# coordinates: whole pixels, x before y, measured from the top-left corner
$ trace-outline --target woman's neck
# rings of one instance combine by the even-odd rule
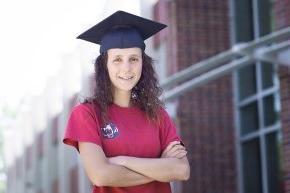
[[[114,103],[122,107],[130,107],[131,105],[131,92],[115,92],[114,95]]]

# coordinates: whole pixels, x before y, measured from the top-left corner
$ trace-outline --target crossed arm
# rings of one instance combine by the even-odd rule
[[[86,172],[89,178],[94,185],[99,186],[124,187],[139,185],[148,183],[154,181],[168,182],[174,180],[188,180],[190,173],[190,168],[186,156],[186,149],[176,141],[169,144],[166,149],[162,153],[161,158],[141,158],[126,156],[121,156],[106,158],[105,154],[100,146],[91,143],[81,142],[79,144],[80,155]]]

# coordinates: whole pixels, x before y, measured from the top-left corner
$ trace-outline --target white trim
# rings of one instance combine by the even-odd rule
[[[236,108],[236,104],[238,104],[238,85],[237,87],[238,78],[237,71],[233,71],[232,82],[233,82],[232,86],[233,92],[233,97],[234,101],[233,102],[234,106],[233,110],[234,118],[234,131],[235,139],[239,139],[240,135],[240,126],[239,124],[240,120],[240,116],[237,106]],[[236,162],[237,179],[236,178],[237,189],[238,193],[240,193],[244,192],[243,183],[243,174],[242,165],[241,154],[242,156],[240,142],[239,140],[235,140],[236,160],[235,164]],[[230,10],[231,15],[230,28],[231,45],[235,45],[236,34],[235,23],[235,0],[229,0],[230,4],[229,8]]]
[[[239,140],[240,143],[245,142],[246,142],[255,138],[257,138],[262,135],[266,135],[273,132],[280,130],[281,126],[281,123],[279,122],[275,123],[277,124],[261,129],[257,130],[254,132],[248,133],[250,134],[245,134],[245,135],[240,137]]]
[[[279,91],[279,88],[275,87],[271,87],[271,88],[266,89],[262,91],[261,92],[260,94],[256,94],[249,97],[246,97],[248,98],[242,100],[237,103],[239,108],[240,107],[241,107],[249,104],[253,102],[258,100],[259,97],[265,97],[269,95],[274,94]]]
[[[275,44],[275,45],[263,48],[258,49],[255,53],[255,57],[259,60],[268,62],[273,63],[278,63],[282,65],[289,66],[290,66],[290,60],[289,55],[287,59],[283,59],[278,55],[280,54],[288,51],[289,53],[290,49],[290,41],[283,41],[285,42]]]

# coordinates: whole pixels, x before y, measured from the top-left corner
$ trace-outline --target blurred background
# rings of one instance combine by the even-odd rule
[[[169,26],[153,38],[146,40],[146,52],[155,59],[155,68],[164,91],[162,98],[166,101],[167,110],[175,122],[186,146],[191,167],[191,179],[185,182],[171,182],[173,193],[286,193],[290,192],[290,36],[290,0],[113,0],[51,1],[39,0],[11,0],[0,2],[0,153],[0,193],[89,193],[92,188],[84,172],[77,152],[61,143],[70,109],[77,104],[80,99],[90,95],[93,87],[93,63],[99,52],[99,46],[75,39],[77,35],[116,11],[122,10],[165,23]]]

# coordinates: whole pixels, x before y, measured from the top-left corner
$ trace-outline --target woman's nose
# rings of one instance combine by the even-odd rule
[[[123,65],[122,65],[124,70],[130,71],[129,70],[131,69],[131,65],[130,61],[124,61]]]

